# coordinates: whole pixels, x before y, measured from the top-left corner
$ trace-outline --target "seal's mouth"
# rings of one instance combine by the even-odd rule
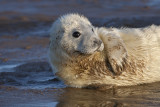
[[[96,51],[100,51],[99,52],[103,51],[104,48],[104,44],[102,42],[101,44],[97,49]]]
[[[103,51],[104,47],[103,41],[102,43],[93,49],[89,51],[85,50],[86,49],[82,50],[84,49],[80,50],[75,50],[74,53],[80,55],[91,55],[95,53],[95,52],[99,52]]]
[[[73,53],[77,54],[82,55],[91,55],[96,52],[101,52],[103,50],[104,46],[102,46],[104,45],[100,46],[93,51],[91,52],[79,51],[77,50]]]

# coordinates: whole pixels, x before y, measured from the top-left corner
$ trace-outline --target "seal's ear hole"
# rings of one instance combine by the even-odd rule
[[[76,38],[77,38],[81,35],[80,32],[76,31],[71,35]]]

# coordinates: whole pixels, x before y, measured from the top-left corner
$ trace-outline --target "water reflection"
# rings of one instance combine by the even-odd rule
[[[40,106],[55,107],[125,107],[138,107],[155,106],[160,107],[160,81],[159,83],[155,83],[144,85],[128,87],[117,87],[106,90],[83,89],[71,88],[50,88],[41,90],[37,89],[20,89],[12,87],[4,86],[0,86],[0,105],[1,107],[6,106],[6,107],[15,105],[15,107],[20,106],[35,106],[39,107]]]
[[[88,89],[84,89],[68,88],[64,89],[64,93],[59,97],[59,103],[55,106],[60,107],[121,107],[128,106],[126,107],[148,106],[160,106],[160,83],[153,83],[155,84],[142,85],[138,86],[126,87],[118,87],[110,89],[104,91]]]

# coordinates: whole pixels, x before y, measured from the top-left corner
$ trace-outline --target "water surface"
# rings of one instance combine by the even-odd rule
[[[49,40],[49,29],[52,23],[55,19],[61,15],[73,12],[82,14],[88,17],[95,26],[118,27],[143,27],[148,26],[153,24],[160,25],[160,0],[91,0],[44,0],[0,0],[0,107],[52,107],[56,106],[61,107],[144,107],[148,106],[150,107],[154,106],[159,107],[160,105],[160,82],[150,84],[146,84],[137,86],[125,87],[116,87],[106,90],[83,89],[71,88],[68,87],[60,80],[53,74],[51,68],[48,63],[48,58],[47,56]]]

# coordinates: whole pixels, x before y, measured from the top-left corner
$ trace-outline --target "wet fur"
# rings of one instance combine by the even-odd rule
[[[91,55],[85,55],[70,53],[70,55],[66,54],[59,46],[57,46],[55,42],[51,41],[50,50],[49,54],[52,67],[57,69],[56,75],[60,77],[66,84],[72,87],[85,87],[96,84],[101,85],[111,85],[122,86],[135,85],[160,81],[160,43],[160,27],[155,25],[144,28],[123,28],[119,29],[113,28],[97,28],[96,32],[97,32],[104,44],[104,49],[100,52],[95,52]],[[110,42],[115,42],[115,44],[107,44]]]

